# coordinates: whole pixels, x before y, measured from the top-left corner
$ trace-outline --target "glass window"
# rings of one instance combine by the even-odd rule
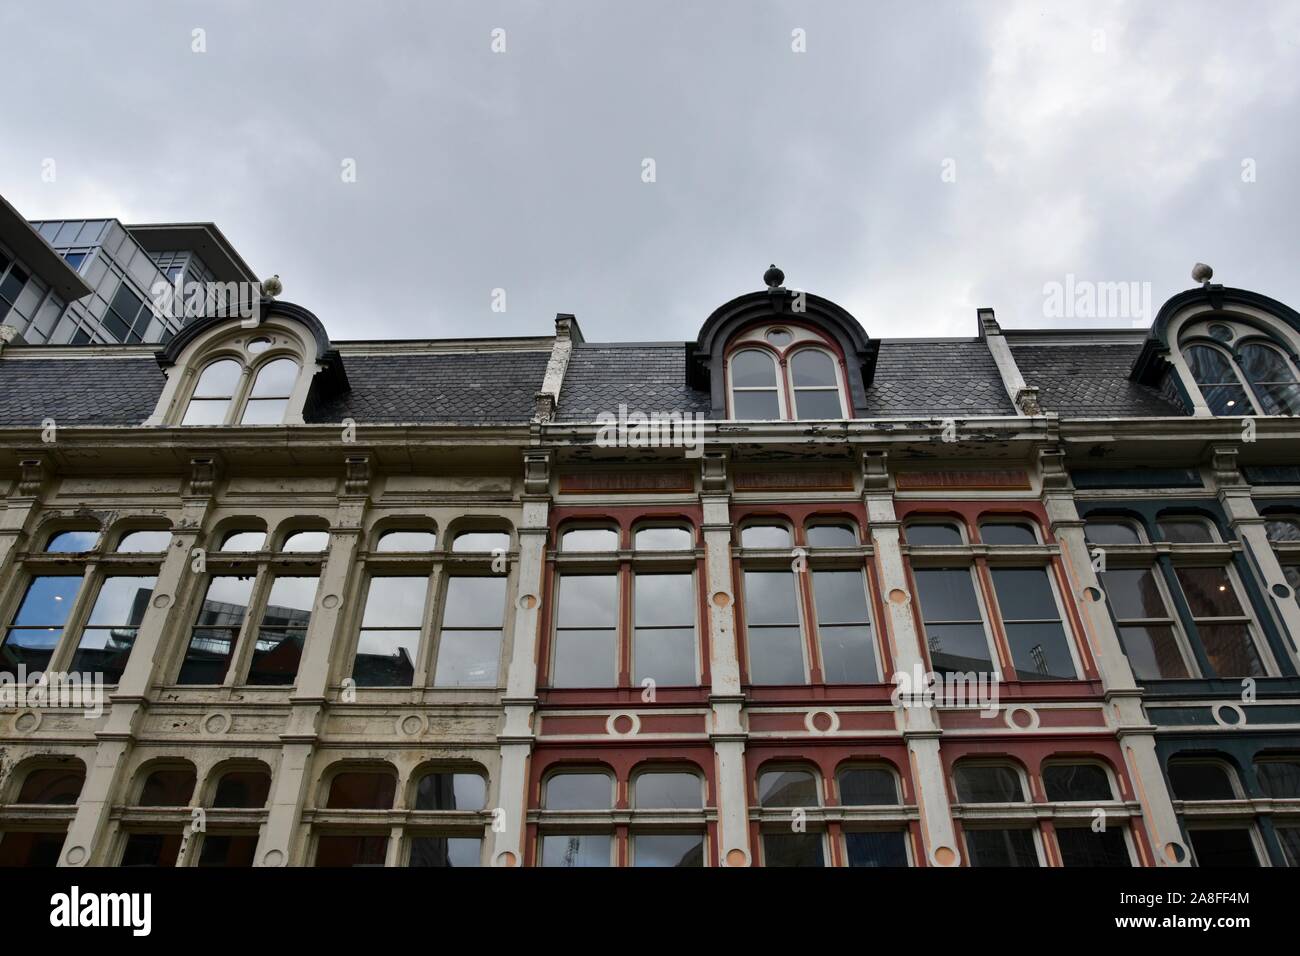
[[[1275,833],[1281,846],[1286,866],[1294,868],[1300,867],[1300,827],[1292,826],[1281,826],[1275,824]],[[0,865],[5,865],[1,860]]]
[[[1106,598],[1117,621],[1120,639],[1135,676],[1140,680],[1185,678],[1189,675],[1177,637],[1173,618],[1168,610],[1152,568],[1123,568],[1107,570],[1100,577]]]
[[[845,806],[899,805],[898,787],[893,772],[882,768],[854,768],[840,771],[837,778],[840,796],[840,803]]]
[[[281,548],[282,552],[304,553],[305,552],[314,553],[327,551],[329,543],[329,532],[322,530],[295,531],[286,538]]]
[[[794,395],[796,418],[803,420],[838,419],[844,418],[834,360],[830,354],[819,349],[801,349],[791,356],[789,363]]]
[[[765,867],[798,868],[825,867],[823,836],[817,832],[769,833],[762,833],[763,849],[763,862]]]
[[[1047,800],[1065,802],[1096,801],[1108,801],[1114,799],[1109,777],[1103,768],[1096,764],[1085,763],[1081,764],[1050,764],[1044,767],[1042,773]]]
[[[1198,385],[1207,405],[1213,414],[1230,416],[1251,415],[1256,412],[1226,356],[1218,350],[1207,345],[1194,345],[1185,349],[1183,353],[1193,377]]]
[[[1135,525],[1126,521],[1111,519],[1099,519],[1085,521],[1085,537],[1088,542],[1097,545],[1119,545],[1142,544],[1142,539]]]
[[[1187,517],[1189,518],[1165,518],[1158,521],[1158,528],[1162,538],[1166,541],[1173,543],[1210,543],[1216,540],[1209,523],[1203,519]]]
[[[915,569],[914,573],[932,667],[937,673],[986,673],[995,670],[970,568],[943,568],[939,569]]]
[[[372,577],[369,585],[352,675],[357,686],[410,686],[414,677],[415,663],[422,629],[428,580],[423,577],[405,576]]]
[[[1038,543],[1038,538],[1032,526],[1023,523],[1003,522],[985,522],[980,525],[980,535],[983,543],[989,545],[1034,545]]]
[[[634,805],[639,809],[701,809],[703,805],[703,788],[701,779],[691,772],[658,772],[646,771],[638,774],[634,781]]]
[[[541,866],[546,867],[607,867],[611,865],[612,843],[610,834],[548,834],[543,835],[541,842]]]
[[[1261,787],[1268,796],[1274,799],[1300,799],[1300,758],[1266,758],[1257,761],[1255,767]]]
[[[645,679],[652,679],[657,686],[692,686],[698,684],[696,642],[696,605],[693,575],[686,574],[635,574],[634,579],[634,680],[639,686]]]
[[[383,533],[377,541],[376,552],[408,552],[415,553],[432,551],[436,549],[436,534],[432,531],[410,530],[394,530]]]
[[[744,571],[745,608],[745,624],[749,679],[752,684],[800,684],[806,681],[802,635],[797,604],[794,573],[784,571],[748,571]]]
[[[1251,385],[1263,413],[1267,415],[1300,415],[1300,385],[1286,360],[1276,348],[1260,343],[1251,343],[1241,346],[1239,354],[1242,369]]]
[[[191,767],[186,768],[162,769],[152,772],[146,779],[137,805],[144,807],[189,807],[196,781],[196,771]]]
[[[500,576],[490,577],[452,576],[448,581],[433,681],[437,687],[493,687],[497,685],[505,609],[506,579]]]
[[[239,381],[242,370],[240,363],[231,359],[220,359],[208,365],[200,375],[182,421],[181,425],[224,425],[229,413],[229,408]]]
[[[75,805],[84,783],[85,773],[83,768],[72,768],[39,768],[31,770],[26,776],[16,802],[22,805]]]
[[[700,833],[637,833],[632,836],[632,862],[635,867],[704,867],[704,835]]]
[[[638,528],[635,533],[634,542],[635,549],[639,551],[677,551],[691,550],[694,546],[691,531],[681,527],[650,526]]]
[[[782,418],[775,359],[770,353],[755,349],[746,349],[735,354],[731,359],[730,368],[732,392],[733,418],[741,420],[778,420]]]
[[[258,836],[253,833],[248,834],[206,834],[203,838],[198,864],[199,867],[251,867],[254,862]]]
[[[182,833],[151,834],[143,833],[129,833],[120,866],[125,867],[175,867],[182,840]]]
[[[745,548],[766,549],[778,549],[787,550],[791,548],[792,543],[789,529],[783,525],[768,525],[757,524],[744,526],[741,531],[741,546]]]
[[[816,778],[812,772],[804,770],[790,770],[779,769],[764,771],[758,775],[758,794],[760,806],[767,808],[800,807],[805,808],[821,806],[821,800]]]
[[[133,577],[113,576],[104,580],[86,625],[82,632],[70,669],[75,672],[101,672],[105,683],[114,684],[120,680],[148,605],[157,578],[150,576]]]
[[[326,807],[330,809],[362,809],[385,810],[392,809],[395,795],[396,778],[388,772],[359,771],[337,773],[331,781]]]
[[[947,523],[916,523],[907,525],[905,531],[906,542],[912,546],[961,546],[964,542],[960,529],[956,525]]]
[[[992,568],[991,573],[1016,674],[1020,680],[1052,680],[1073,679],[1077,676],[1067,637],[1047,572],[1044,568]]]
[[[854,548],[858,546],[858,539],[855,530],[850,525],[832,524],[810,525],[806,530],[806,539],[809,547],[822,548]]]
[[[289,358],[278,358],[267,363],[258,371],[241,419],[241,424],[257,425],[282,423],[289,399],[298,377],[299,364]]]
[[[1025,797],[1020,775],[1014,768],[1002,765],[966,765],[955,767],[954,778],[959,802],[972,804],[985,803],[1024,803]]]
[[[555,774],[547,779],[545,790],[545,807],[549,810],[607,810],[613,807],[613,782],[611,777],[602,772],[567,772]]]
[[[79,589],[81,578],[76,576],[39,576],[31,581],[0,649],[0,671],[18,677],[20,665],[24,666],[29,677],[35,672],[44,670],[62,635],[62,630]]]
[[[619,542],[618,531],[608,528],[575,528],[563,532],[561,538],[561,550],[565,552],[613,552],[618,550]]]
[[[856,570],[815,570],[813,574],[813,589],[824,679],[827,684],[878,683],[879,679],[863,572]]]
[[[388,837],[379,835],[323,835],[318,837],[315,867],[381,867],[385,865],[387,851]]]
[[[434,836],[432,837],[415,837],[411,841],[410,867],[479,867],[481,858],[482,837],[458,837]]]
[[[212,805],[217,808],[233,808],[258,809],[266,806],[270,791],[271,779],[269,772],[256,770],[236,770],[225,773],[219,780]]]
[[[1055,830],[1061,854],[1063,867],[1131,867],[1132,863],[1122,827],[1113,826],[1096,833],[1089,827],[1059,827]]]
[[[1176,799],[1197,801],[1208,800],[1237,800],[1237,793],[1228,769],[1218,762],[1190,760],[1174,760],[1169,763],[1168,772],[1172,794]]]
[[[417,786],[415,809],[430,811],[480,811],[486,806],[487,780],[478,773],[466,772],[431,772],[421,777]]]
[[[1177,567],[1175,572],[1196,623],[1198,636],[1216,676],[1229,677],[1265,676],[1266,672],[1253,640],[1248,616],[1239,602],[1233,584],[1225,567]]]
[[[318,584],[317,576],[278,576],[273,582],[254,646],[247,682],[251,685],[292,685],[295,681],[310,622]]]
[[[1285,516],[1267,516],[1266,521],[1266,532],[1270,542],[1300,542],[1300,518]]]
[[[262,550],[265,544],[266,531],[233,531],[226,534],[219,550],[223,552],[254,552]]]
[[[245,576],[215,576],[211,579],[192,631],[190,643],[177,680],[178,684],[221,684],[227,672],[233,651],[249,607],[255,578]]]
[[[1226,828],[1197,827],[1189,829],[1189,836],[1196,864],[1200,867],[1259,867],[1259,860],[1250,830],[1244,827]]]
[[[965,834],[970,865],[974,867],[1038,867],[1039,863],[1033,829],[1023,828],[993,829],[994,828],[967,829]]]
[[[56,867],[67,834],[62,830],[54,832],[26,831],[9,831],[0,835],[0,867]],[[0,303],[0,317],[4,314],[4,306]]]
[[[116,549],[117,553],[159,553],[164,551],[169,547],[172,536],[170,531],[162,530],[140,530],[129,532],[121,537]]]
[[[907,867],[909,863],[907,847],[908,832],[904,830],[850,831],[845,833],[845,843],[849,867]]]
[[[618,583],[616,575],[581,575],[563,574],[558,581],[559,594],[556,622],[556,635],[551,682],[552,687],[615,687],[618,674]]]
[[[452,551],[457,552],[471,552],[490,553],[497,550],[508,551],[510,546],[510,539],[508,534],[504,532],[488,531],[467,531],[457,534],[454,540]]]
[[[59,531],[49,539],[44,550],[48,553],[79,553],[92,550],[96,547],[99,536],[99,529]]]

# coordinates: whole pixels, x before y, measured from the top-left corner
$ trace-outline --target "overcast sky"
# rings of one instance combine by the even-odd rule
[[[1191,264],[1205,260],[1224,284],[1254,289],[1300,308],[1300,4],[1293,2],[966,3],[722,2],[100,2],[45,0],[0,7],[0,64],[6,95],[0,138],[0,191],[29,218],[116,217],[126,222],[214,220],[259,275],[280,274],[286,299],[315,311],[335,339],[550,334],[555,312],[575,312],[588,340],[689,339],[718,304],[757,287],[769,261],[784,267],[788,285],[819,293],[847,307],[874,337],[975,334],[975,307],[993,306],[1005,327],[1046,326],[1044,283],[1078,280],[1150,282],[1155,305],[1191,284]],[[506,312],[493,312],[493,290],[504,289]],[[44,160],[55,160],[55,182],[41,180]],[[495,29],[504,30],[505,52],[493,52]],[[355,182],[344,182],[345,160],[355,160]]]

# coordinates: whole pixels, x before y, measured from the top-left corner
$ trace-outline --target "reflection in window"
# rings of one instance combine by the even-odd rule
[[[413,680],[424,615],[427,581],[424,577],[406,576],[375,576],[369,584],[352,674],[356,686],[410,686]]]
[[[1207,405],[1213,414],[1229,416],[1253,415],[1255,411],[1228,358],[1216,348],[1206,345],[1194,345],[1185,349],[1183,353],[1193,377],[1198,385]]]
[[[1056,829],[1057,842],[1061,852],[1062,865],[1066,867],[1131,867],[1132,863],[1125,838],[1123,827],[1111,826],[1101,831],[1095,831],[1090,827],[1064,827],[1058,825]]]
[[[987,673],[995,670],[970,568],[926,568],[913,570],[932,667],[938,673],[968,672]]]
[[[411,530],[394,530],[383,533],[377,541],[376,552],[428,552],[436,549],[436,535],[433,531]]]
[[[554,774],[546,780],[544,806],[549,810],[607,810],[613,807],[612,789],[613,782],[611,777],[602,772],[568,772]]]
[[[1152,568],[1112,568],[1099,576],[1108,602],[1117,621],[1120,640],[1135,676],[1140,680],[1187,678],[1188,671],[1176,634],[1174,620],[1166,605]]]
[[[765,867],[784,868],[812,868],[825,866],[823,834],[817,832],[787,833],[766,832],[762,834],[763,848],[763,862]]]
[[[1141,544],[1142,539],[1135,525],[1130,522],[1112,519],[1099,519],[1085,521],[1085,539],[1090,543],[1096,545],[1118,545]]]
[[[100,532],[96,529],[64,531],[57,533],[50,538],[44,550],[48,553],[78,553],[93,550],[97,543]]]
[[[558,599],[551,687],[613,687],[617,681],[618,663],[617,625],[618,619],[618,583],[616,575],[583,575],[563,574],[558,581]]]
[[[780,769],[761,772],[758,778],[758,794],[760,806],[767,808],[799,807],[806,808],[820,806],[821,802],[816,778],[812,772],[804,770],[789,770]]]
[[[1300,799],[1300,758],[1263,758],[1256,762],[1256,770],[1262,790],[1272,799]]]
[[[140,530],[127,533],[120,540],[115,551],[119,553],[159,553],[165,551],[170,544],[172,536],[170,531],[162,530]]]
[[[1161,536],[1165,541],[1173,543],[1210,543],[1215,541],[1215,537],[1208,522],[1203,519],[1195,518],[1165,518],[1158,521],[1158,527]]]
[[[240,363],[232,359],[219,359],[206,367],[200,375],[182,421],[181,425],[220,425],[226,422],[242,370]]]
[[[299,371],[298,363],[289,358],[279,358],[267,363],[258,371],[241,419],[241,424],[249,425],[278,424],[282,423]]]
[[[690,530],[681,527],[649,526],[636,529],[634,540],[634,548],[639,551],[680,551],[691,550],[694,546]]]
[[[607,867],[611,865],[612,839],[609,834],[561,834],[547,833],[541,839],[541,866],[546,867]]]
[[[217,808],[233,808],[256,809],[265,807],[270,791],[271,777],[268,772],[255,770],[234,770],[226,773],[220,778],[213,801],[213,806]]]
[[[215,576],[210,580],[207,592],[192,630],[190,643],[177,680],[178,684],[221,684],[228,670],[233,650],[248,610],[255,578],[246,576]]]
[[[1093,801],[1108,801],[1114,799],[1109,778],[1105,770],[1096,764],[1084,763],[1080,764],[1050,764],[1044,767],[1042,772],[1044,786],[1048,800],[1066,802]]]
[[[448,581],[446,598],[434,672],[434,687],[492,687],[497,685],[505,607],[506,580],[503,576],[487,577],[453,576]]]
[[[1023,523],[1001,522],[987,522],[980,525],[980,536],[983,543],[989,545],[1037,545],[1038,540],[1033,528],[1029,525]]]
[[[193,767],[162,769],[153,771],[145,781],[137,805],[143,807],[189,807],[196,781],[196,773]]]
[[[907,525],[905,531],[906,542],[912,546],[961,546],[964,542],[961,532],[956,525],[948,523],[916,523]]]
[[[481,774],[462,772],[431,772],[420,778],[417,787],[415,809],[430,811],[481,811],[486,804],[486,780]]]
[[[803,642],[796,597],[794,573],[787,571],[757,571],[745,570],[744,575],[745,613],[745,631],[749,681],[754,684],[798,684],[806,682]]]
[[[1267,415],[1300,415],[1300,387],[1290,366],[1279,350],[1269,345],[1255,342],[1241,346],[1239,354],[1242,369],[1251,386],[1262,412]]]
[[[1021,680],[1046,680],[1073,679],[1077,677],[1067,637],[1047,572],[1042,568],[995,568],[991,572],[1005,631],[1017,677]]]
[[[970,865],[974,867],[1038,867],[1039,863],[1033,829],[1028,828],[998,829],[967,829],[965,834]]]
[[[433,837],[415,837],[411,841],[410,867],[456,867],[463,868],[480,866],[482,838],[475,836],[448,837],[435,836]]]
[[[254,646],[247,682],[252,685],[293,685],[305,643],[318,583],[317,576],[279,576],[274,580]]]
[[[1177,567],[1175,572],[1196,623],[1197,634],[1216,677],[1232,677],[1265,676],[1266,672],[1251,635],[1250,618],[1242,608],[1226,567]]]
[[[747,349],[736,353],[731,359],[730,366],[733,418],[740,420],[778,420],[782,418],[775,358],[768,352],[756,349]]]
[[[1288,542],[1300,542],[1300,518],[1288,516],[1267,516],[1265,524],[1268,540],[1275,543]]]
[[[767,549],[790,549],[792,543],[789,529],[785,525],[769,524],[751,524],[741,528],[741,544],[742,548]]]
[[[0,673],[6,673],[17,679],[20,665],[25,667],[28,676],[47,667],[51,656],[62,635],[62,630],[79,589],[81,578],[76,576],[39,576],[31,581],[0,649]]]
[[[114,576],[105,579],[97,597],[95,605],[82,632],[71,666],[73,672],[102,672],[105,683],[114,684],[120,680],[148,605],[156,579],[151,576],[132,577]]]
[[[902,830],[851,831],[844,834],[848,865],[852,867],[886,867],[890,868],[907,867],[909,863],[907,848],[908,831]]]
[[[634,867],[704,867],[704,835],[700,833],[637,833],[632,836],[632,861]]]
[[[565,531],[561,538],[561,550],[565,552],[608,552],[617,551],[619,543],[618,532],[613,529],[603,528],[576,528]]]
[[[812,575],[817,627],[824,679],[827,684],[876,683],[879,679],[863,572],[858,570],[815,570]]]
[[[647,771],[638,774],[634,779],[633,802],[637,809],[701,809],[703,805],[702,780],[691,772]]]
[[[806,539],[809,547],[824,548],[853,548],[858,546],[857,534],[851,526],[836,524],[812,525],[806,529]]]
[[[456,552],[467,552],[490,553],[498,550],[503,551],[509,551],[510,539],[508,534],[504,532],[482,531],[468,531],[457,534],[454,540],[452,550]]]
[[[959,803],[1018,803],[1026,800],[1020,776],[1014,768],[1001,765],[964,764],[955,768],[954,777]]]
[[[790,356],[789,365],[795,405],[795,418],[802,420],[839,419],[844,417],[834,359],[829,353],[819,349],[801,349]]]
[[[634,682],[640,686],[645,679],[652,679],[658,687],[697,685],[696,620],[695,592],[692,574],[680,574],[635,574],[634,579],[634,642],[633,646]]]
[[[845,806],[897,805],[899,801],[897,785],[893,773],[882,768],[855,768],[840,771],[837,779],[840,795],[840,803]]]

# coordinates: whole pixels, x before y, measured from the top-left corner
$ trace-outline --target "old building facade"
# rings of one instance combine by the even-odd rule
[[[0,354],[0,658],[11,698],[0,711],[0,862],[9,865],[982,866],[1300,865],[1300,373],[1300,314],[1262,295],[1208,283],[1170,298],[1150,329],[1003,331],[985,310],[971,339],[881,339],[833,301],[787,289],[775,267],[765,285],[713,310],[692,342],[588,343],[569,314],[546,337],[336,342],[306,308],[267,299],[259,321],[201,318],[161,345],[33,346],[9,336]],[[16,679],[37,672],[102,678],[102,707],[27,694]]]

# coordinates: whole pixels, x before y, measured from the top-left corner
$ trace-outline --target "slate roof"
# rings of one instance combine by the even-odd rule
[[[461,353],[343,355],[343,365],[351,390],[324,399],[303,416],[309,422],[337,422],[349,417],[360,423],[437,422],[477,424],[526,424],[532,419],[536,393],[541,389],[550,351],[505,350]]]
[[[620,402],[626,404],[629,412],[638,411],[648,414],[656,412],[710,413],[711,396],[686,385],[685,343],[613,344],[585,344],[576,345],[572,352],[561,391],[556,418],[560,422],[594,422],[601,413],[617,415]]]
[[[1142,344],[1035,345],[1009,342],[1014,359],[1028,385],[1038,387],[1041,409],[1068,417],[1118,417],[1181,416],[1187,413],[1155,389],[1132,382],[1127,378]]]
[[[0,425],[19,426],[40,426],[44,418],[52,418],[58,426],[139,424],[152,414],[166,379],[152,353],[137,357],[111,358],[67,358],[13,359],[0,362]]]
[[[951,417],[981,415],[1016,414],[986,343],[978,339],[966,340],[937,339],[930,341],[900,340],[881,340],[874,381],[866,393],[868,413],[873,417]]]

